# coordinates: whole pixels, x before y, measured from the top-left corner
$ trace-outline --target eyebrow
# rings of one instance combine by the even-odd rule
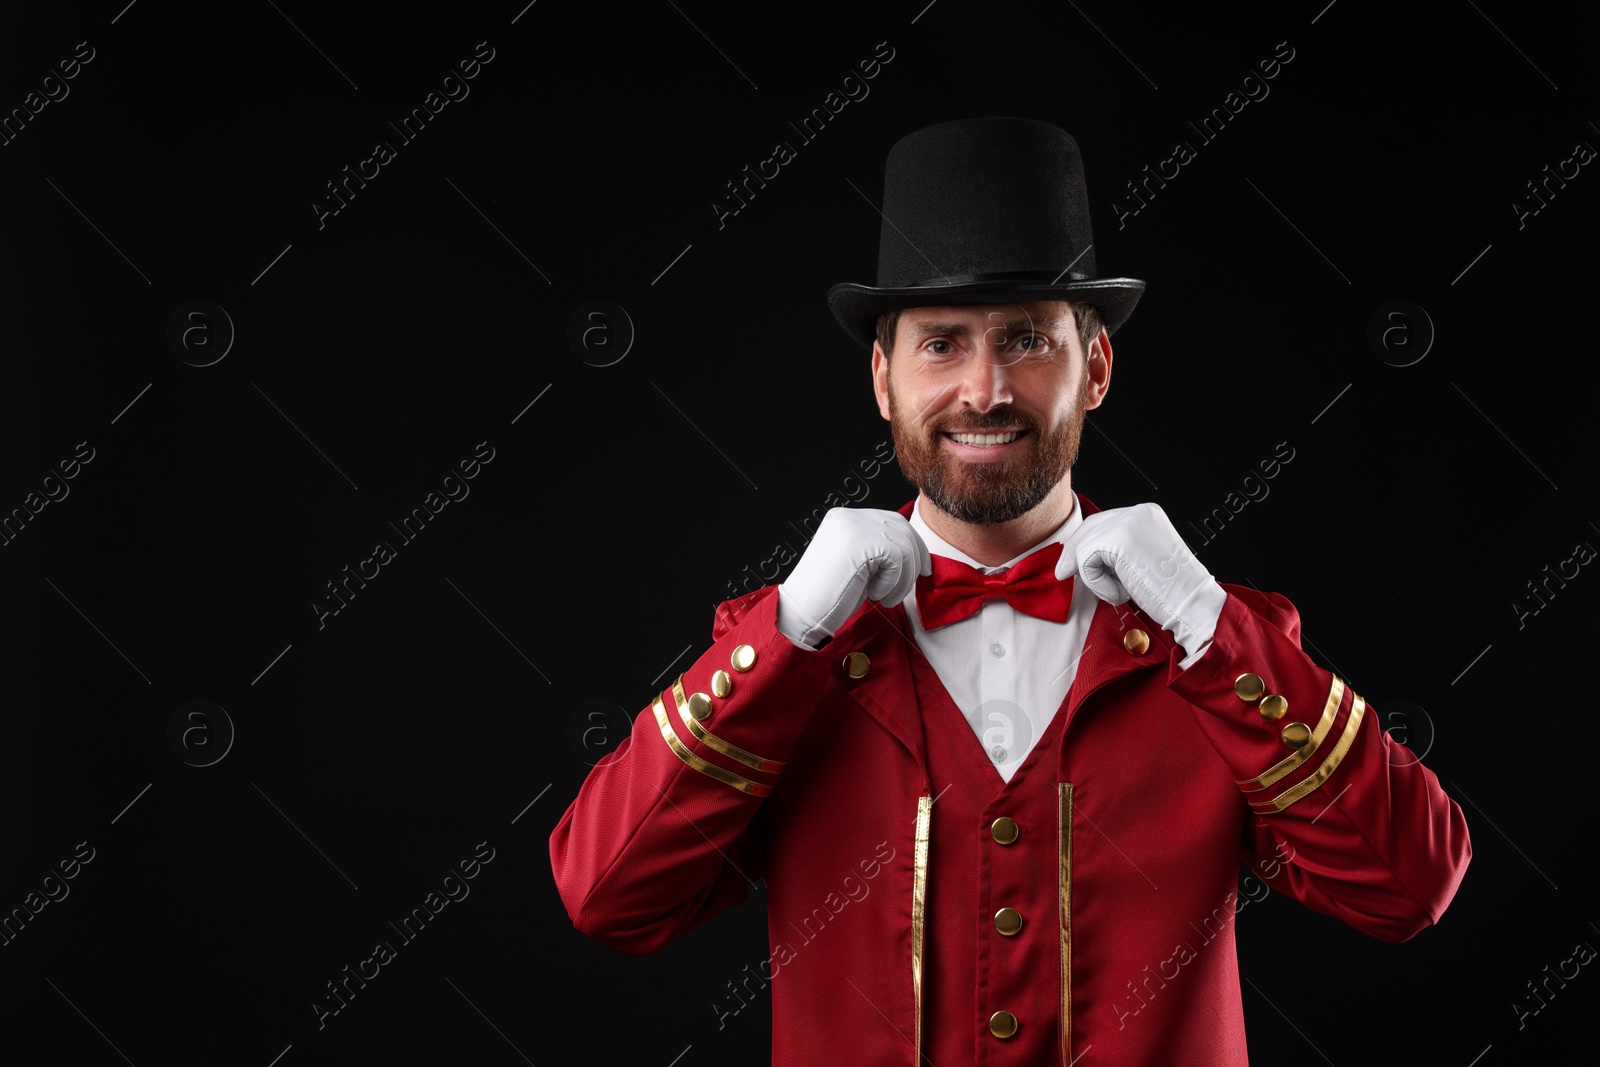
[[[1020,333],[1028,331],[1060,332],[1063,328],[1063,323],[1059,320],[1047,317],[1014,319],[995,327],[985,327],[985,330],[999,328],[1008,333]],[[967,325],[959,323],[925,322],[916,325],[911,332],[916,341],[939,335],[968,336],[971,331]]]

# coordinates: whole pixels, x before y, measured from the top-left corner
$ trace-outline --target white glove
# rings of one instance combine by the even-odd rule
[[[1148,501],[1135,506],[1104,511],[1085,517],[1078,529],[1067,540],[1055,571],[1059,580],[1077,573],[1098,598],[1117,606],[1131,599],[1164,629],[1171,631],[1186,654],[1186,667],[1211,639],[1228,595],[1187,547],[1160,506]]]
[[[815,650],[869,599],[894,607],[911,592],[919,575],[931,574],[931,557],[925,544],[906,518],[895,511],[836,507],[829,510],[791,574],[778,588],[777,628],[796,645]]]

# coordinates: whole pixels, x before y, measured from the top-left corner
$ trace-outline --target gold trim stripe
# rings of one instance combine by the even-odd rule
[[[1314,754],[1331,729],[1344,693],[1345,683],[1335,674],[1323,713],[1307,744],[1269,769],[1257,778],[1246,780],[1236,780],[1236,784],[1246,793],[1256,792],[1266,788],[1289,774]]]
[[[1060,925],[1061,993],[1060,1024],[1062,1065],[1069,1067],[1073,1061],[1071,1055],[1071,871],[1073,804],[1073,783],[1058,783],[1059,901]]]
[[[652,708],[663,737],[670,749],[689,767],[752,796],[765,797],[770,794],[770,787],[753,782],[709,763],[689,750],[677,735],[673,728],[660,696],[653,701]]]
[[[912,913],[912,973],[915,1022],[915,1062],[920,1064],[922,1058],[922,1015],[923,959],[926,913],[926,888],[933,796],[921,796],[918,802],[915,836]]]
[[[678,714],[692,735],[708,747],[755,770],[770,773],[780,772],[784,765],[782,761],[764,759],[719,738],[707,731],[689,712],[687,696],[680,675],[673,683],[671,691]]]
[[[1258,801],[1250,803],[1252,810],[1262,813],[1280,812],[1320,787],[1334,771],[1351,747],[1364,715],[1365,699],[1355,694],[1351,711],[1345,728],[1333,750],[1312,775],[1269,801]]]

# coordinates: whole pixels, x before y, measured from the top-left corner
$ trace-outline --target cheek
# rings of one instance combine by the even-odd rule
[[[920,367],[913,373],[909,373],[896,383],[896,395],[902,412],[911,422],[925,423],[935,420],[948,408],[954,407],[953,402],[960,390],[961,383],[958,372],[945,367]]]
[[[1068,421],[1075,413],[1079,399],[1079,382],[1055,373],[1032,376],[1025,380],[1018,380],[1013,384],[1014,402],[1024,413],[1033,413],[1035,418],[1048,421],[1049,425],[1060,425]]]
[[[1079,365],[1060,380],[1060,391],[1059,395],[1062,399],[1059,405],[1063,418],[1074,417],[1085,403],[1090,380],[1085,368]]]

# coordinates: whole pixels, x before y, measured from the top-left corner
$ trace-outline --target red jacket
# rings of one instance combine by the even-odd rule
[[[1355,691],[1300,651],[1298,612],[1283,596],[1225,584],[1228,598],[1209,648],[1187,672],[1177,667],[1183,651],[1136,606],[1098,602],[1072,687],[1050,725],[1010,782],[1003,781],[911,638],[903,609],[868,603],[819,651],[800,650],[776,630],[776,586],[721,604],[709,648],[639,716],[625,745],[592,772],[551,836],[551,859],[560,894],[577,929],[626,953],[650,953],[746,898],[753,880],[767,878],[770,960],[743,979],[750,994],[771,983],[774,1065],[1068,1064],[1092,1048],[1091,1064],[1244,1064],[1247,1055],[1231,917],[1258,894],[1241,894],[1240,861],[1259,882],[1385,941],[1404,941],[1441,917],[1472,854],[1462,813],[1430,772],[1385,734]],[[1287,713],[1269,722],[1249,685],[1248,673],[1287,702]],[[1283,738],[1292,722],[1311,738],[1296,749]]]

